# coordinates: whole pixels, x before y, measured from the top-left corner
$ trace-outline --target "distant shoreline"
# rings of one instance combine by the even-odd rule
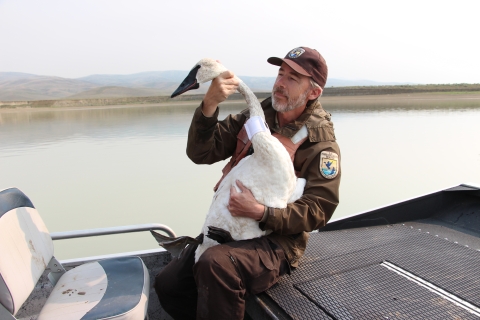
[[[469,108],[476,107],[480,108],[480,92],[456,93],[435,92],[431,93],[414,93],[410,94],[406,93],[399,94],[377,95],[349,96],[322,96],[320,100],[323,106],[328,110],[349,108],[360,109],[374,107],[399,105],[406,106],[411,106],[431,104],[435,106],[450,105],[453,101],[456,104],[468,105]],[[194,96],[192,95],[190,100],[185,100],[169,99],[165,101],[158,102],[147,99],[145,103],[127,103],[105,104],[110,99],[102,99],[104,104],[79,105],[72,104],[68,105],[49,106],[46,103],[41,106],[32,107],[27,105],[5,106],[0,106],[0,113],[39,111],[105,109],[122,108],[126,108],[135,106],[140,107],[181,107],[194,108],[200,104],[203,95]],[[224,108],[235,108],[235,105],[246,103],[240,96],[238,99],[230,99],[222,104]],[[262,100],[270,95],[265,93],[263,97],[258,98]],[[60,102],[73,100],[52,100]],[[88,101],[90,104],[94,101]]]
[[[366,100],[378,101],[381,100],[429,99],[438,100],[452,100],[467,99],[476,100],[480,99],[480,84],[457,84],[453,85],[419,85],[352,87],[325,88],[321,101],[328,102],[354,103]],[[8,110],[31,109],[39,110],[42,109],[86,108],[95,107],[116,107],[138,105],[185,105],[198,104],[203,98],[204,94],[193,94],[176,97],[172,99],[168,96],[136,97],[110,98],[76,99],[46,100],[22,101],[0,101],[0,111]],[[228,103],[242,103],[243,97],[237,93],[228,98]],[[257,97],[262,100],[270,96],[270,92],[257,92]]]

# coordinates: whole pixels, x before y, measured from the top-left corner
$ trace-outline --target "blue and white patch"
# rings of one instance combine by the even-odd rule
[[[321,175],[327,179],[332,179],[336,177],[339,171],[339,165],[338,156],[335,152],[322,151],[321,153],[320,164],[320,171]]]
[[[297,58],[302,55],[305,51],[303,48],[299,47],[294,49],[289,52],[288,57],[293,59],[296,58]]]

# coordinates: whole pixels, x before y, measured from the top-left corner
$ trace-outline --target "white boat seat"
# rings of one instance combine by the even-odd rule
[[[60,278],[36,320],[50,319],[143,319],[145,315],[149,285],[148,271],[139,257],[123,257],[122,258],[108,259],[82,265],[70,270]]]
[[[149,289],[149,276],[148,271],[140,257],[119,257],[84,264],[68,271],[61,276],[38,316],[37,320],[56,319],[74,320],[79,319],[144,319],[147,312]],[[0,191],[0,307],[14,316],[31,293],[40,277],[53,257],[53,242],[43,221],[31,202],[20,190],[13,188]]]

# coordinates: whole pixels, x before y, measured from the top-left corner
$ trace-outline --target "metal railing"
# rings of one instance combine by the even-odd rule
[[[118,234],[130,233],[148,231],[153,230],[157,230],[165,232],[168,236],[172,237],[176,237],[175,232],[169,227],[165,225],[156,223],[152,223],[150,224],[146,224],[123,226],[91,229],[77,230],[62,232],[53,232],[49,234],[53,240],[58,240],[78,238]]]

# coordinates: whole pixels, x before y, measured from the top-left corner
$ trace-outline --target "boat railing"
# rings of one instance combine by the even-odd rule
[[[108,235],[141,232],[153,230],[164,231],[169,237],[176,237],[175,232],[169,227],[165,225],[156,223],[151,223],[147,224],[131,225],[114,227],[100,228],[90,229],[76,230],[61,232],[54,232],[50,233],[52,240],[58,240],[88,237]]]

